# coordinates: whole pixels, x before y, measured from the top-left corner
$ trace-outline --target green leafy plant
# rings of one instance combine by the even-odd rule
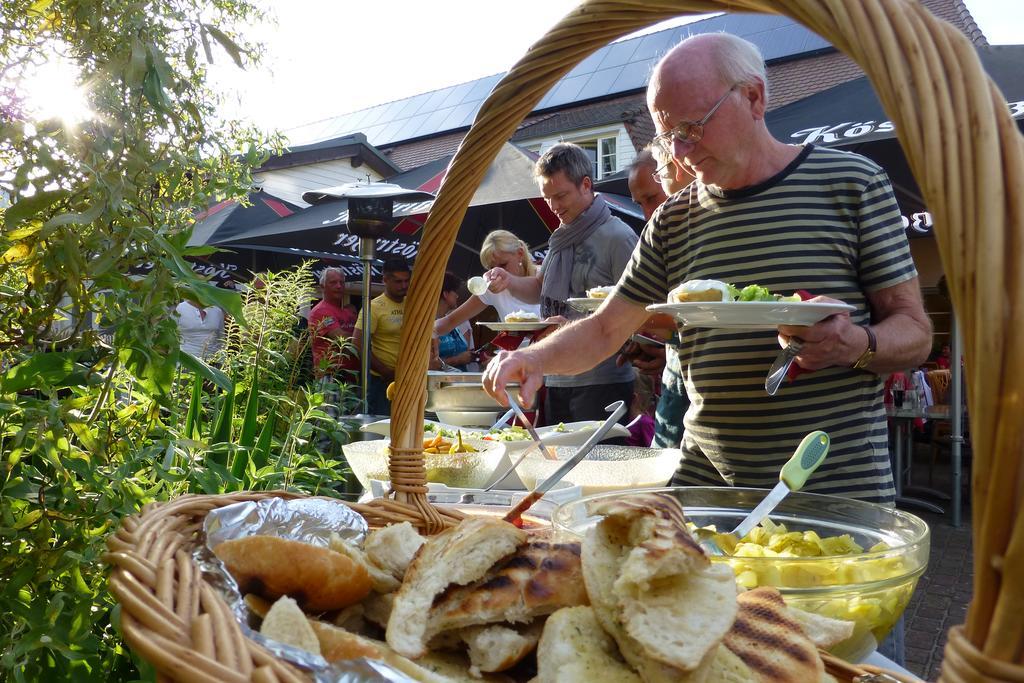
[[[186,258],[208,252],[186,248],[194,215],[214,201],[244,197],[251,188],[250,173],[280,142],[240,123],[217,121],[218,97],[207,84],[207,64],[216,57],[247,67],[257,61],[261,49],[244,41],[238,29],[260,15],[249,0],[12,0],[0,4],[0,72],[6,85],[0,90],[0,320],[0,681],[126,681],[152,678],[152,672],[126,650],[118,631],[118,610],[106,590],[105,537],[140,506],[187,493],[279,488],[334,494],[345,470],[334,452],[316,448],[316,435],[331,432],[332,443],[345,439],[326,417],[320,392],[293,380],[282,345],[300,302],[295,297],[302,276],[270,276],[264,303],[217,288],[195,276]],[[35,67],[56,57],[77,70],[93,113],[87,120],[34,119],[26,105]],[[232,318],[226,351],[210,366],[180,351],[177,326],[169,311],[185,297],[224,308]]]

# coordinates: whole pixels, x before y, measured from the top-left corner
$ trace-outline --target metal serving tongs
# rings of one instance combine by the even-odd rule
[[[595,445],[601,441],[627,410],[625,402],[620,400],[606,406],[606,410],[612,413],[579,449],[572,457],[567,460],[551,475],[541,483],[506,514],[504,520],[518,526],[521,524],[521,516],[581,461],[588,455]]]
[[[538,449],[545,458],[552,458],[532,424],[526,417],[522,408],[510,390],[506,389],[505,393],[511,408],[490,428],[492,430],[504,424],[514,415],[524,424],[533,441],[529,446],[522,451],[518,457],[501,475],[494,479],[490,485],[483,489],[478,493],[485,493],[491,491],[501,482],[512,473],[531,451]],[[463,504],[473,503],[478,492],[463,493],[458,503]]]

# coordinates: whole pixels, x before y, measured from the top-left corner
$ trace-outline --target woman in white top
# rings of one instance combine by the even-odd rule
[[[481,265],[489,269],[484,275],[485,281],[489,281],[491,271],[500,269],[517,276],[535,275],[537,268],[528,254],[528,246],[514,234],[506,230],[495,230],[488,234],[483,243],[480,254]],[[489,306],[494,306],[499,316],[503,322],[507,314],[517,311],[526,311],[536,313],[539,319],[540,308],[539,303],[530,304],[519,300],[508,291],[494,292],[487,290],[479,295],[472,295],[462,305],[436,321],[434,330],[436,335],[443,336],[464,322],[480,314]]]
[[[180,303],[176,308],[176,316],[181,339],[180,349],[205,360],[210,358],[221,349],[223,343],[224,325],[224,311],[216,306],[205,307],[193,301],[187,300]]]

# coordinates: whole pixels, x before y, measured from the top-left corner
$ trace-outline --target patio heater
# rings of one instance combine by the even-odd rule
[[[376,241],[388,235],[399,221],[394,216],[394,205],[396,201],[410,202],[432,200],[435,196],[428,192],[409,190],[394,184],[385,183],[347,184],[328,191],[332,197],[347,199],[349,213],[347,225],[348,231],[359,238],[359,259],[362,265],[363,328],[362,332],[361,385],[362,412],[368,413],[368,386],[370,374],[370,320],[372,264],[376,256]]]

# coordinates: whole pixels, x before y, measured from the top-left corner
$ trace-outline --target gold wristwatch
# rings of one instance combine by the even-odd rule
[[[877,349],[877,344],[875,335],[869,326],[866,325],[861,327],[867,333],[868,343],[867,348],[855,362],[851,367],[855,369],[866,369],[875,356]]]

